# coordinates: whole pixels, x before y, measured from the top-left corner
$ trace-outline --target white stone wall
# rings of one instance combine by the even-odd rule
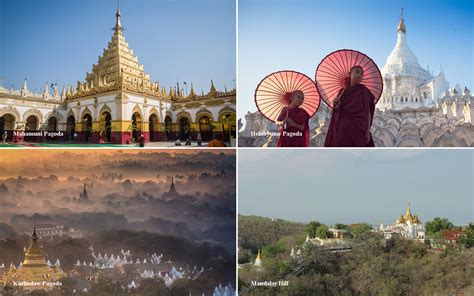
[[[456,96],[452,93],[438,102],[439,106],[428,107],[408,108],[400,110],[376,110],[372,126],[372,133],[376,147],[474,147],[474,124],[472,120],[474,116],[474,98],[466,88],[464,96]],[[276,145],[277,139],[273,137],[261,136],[252,136],[252,133],[263,132],[273,132],[278,131],[278,127],[272,122],[263,117],[259,112],[245,114],[245,126],[239,131],[239,145],[256,147],[268,146],[272,147]],[[331,116],[331,110],[323,103],[316,114],[310,121],[310,146],[321,147],[324,143]],[[456,105],[456,112],[453,112],[453,105]],[[462,108],[462,112],[457,112]]]

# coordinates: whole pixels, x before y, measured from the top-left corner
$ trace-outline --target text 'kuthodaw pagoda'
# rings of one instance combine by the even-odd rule
[[[0,284],[9,285],[13,287],[19,287],[26,290],[49,290],[62,284],[58,280],[65,276],[65,274],[59,266],[59,260],[54,266],[48,264],[41,248],[38,242],[38,236],[36,232],[36,227],[34,229],[29,246],[25,253],[23,262],[17,267],[12,263],[6,273],[0,277]]]
[[[65,135],[61,140],[100,143],[133,143],[142,134],[147,141],[169,141],[191,139],[196,140],[199,133],[205,142],[217,134],[221,134],[226,142],[230,142],[235,135],[236,123],[236,90],[217,91],[212,81],[210,90],[197,95],[192,83],[188,94],[178,85],[167,90],[157,82],[152,82],[125,39],[121,22],[121,11],[117,8],[114,33],[107,47],[83,82],[78,81],[76,86],[64,88],[60,95],[56,84],[52,84],[52,95],[47,82],[41,94],[29,91],[26,78],[20,90],[0,88],[0,134],[7,132],[7,141],[18,142],[39,140],[34,138],[33,131],[63,131]],[[28,132],[25,139],[13,131]]]

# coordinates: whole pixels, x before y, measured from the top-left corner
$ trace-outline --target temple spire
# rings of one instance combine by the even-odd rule
[[[397,29],[397,32],[401,32],[406,33],[406,27],[404,21],[403,14],[404,8],[401,8],[400,19]]]
[[[405,221],[412,221],[413,217],[411,213],[410,201],[409,203],[408,201],[408,207],[406,211],[405,218],[404,216]]]
[[[172,177],[171,181],[170,190],[169,188],[169,193],[175,193],[176,191],[174,183],[174,177]]]
[[[34,218],[34,228],[32,236],[33,240],[36,240],[37,236],[36,229],[36,223]]]
[[[28,90],[27,83],[27,78],[25,78],[24,81],[22,88],[22,90],[28,91],[26,90]]]
[[[119,0],[117,0],[117,4],[116,19],[116,24],[114,28],[112,29],[116,31],[116,32],[122,30],[121,22],[121,18],[120,7]]]
[[[25,78],[21,91],[21,95],[24,97],[28,95],[29,92],[27,84],[27,78]]]

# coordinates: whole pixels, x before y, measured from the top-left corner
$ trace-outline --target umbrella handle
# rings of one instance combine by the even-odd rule
[[[289,113],[289,105],[287,106],[286,115],[284,127],[284,130],[288,129],[287,128],[287,121]]]

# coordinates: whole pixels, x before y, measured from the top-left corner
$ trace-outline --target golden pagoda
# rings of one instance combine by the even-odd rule
[[[413,224],[421,224],[421,222],[417,214],[413,215],[411,213],[411,207],[409,202],[408,205],[405,215],[401,214],[400,215],[398,219],[396,220],[396,224],[401,224],[410,222]]]
[[[405,214],[404,218],[405,222],[409,222],[407,221],[414,222],[412,221],[413,217],[411,213],[410,204],[410,203],[408,203],[408,207]]]
[[[9,269],[0,279],[3,284],[9,284],[16,287],[21,287],[27,290],[50,290],[55,286],[55,282],[66,275],[64,273],[59,266],[49,266],[46,261],[42,250],[38,243],[38,238],[35,226],[34,229],[29,247],[25,253],[25,258],[21,265],[17,269],[12,263]]]
[[[402,214],[401,213],[399,217],[396,221],[396,224],[405,223],[405,220]]]
[[[91,96],[96,94],[119,90],[125,90],[146,95],[152,97],[171,100],[164,90],[160,90],[159,82],[150,82],[150,76],[144,72],[144,66],[138,63],[138,59],[128,45],[123,34],[123,28],[121,24],[121,17],[120,8],[118,5],[116,13],[116,25],[113,27],[114,33],[111,40],[101,56],[98,59],[98,63],[93,65],[91,74],[87,72],[85,82],[78,81],[74,92],[69,91],[65,98],[69,99],[73,99]]]
[[[420,219],[419,221],[418,215],[414,215],[413,219],[412,223],[413,221],[413,224],[421,224]]]

